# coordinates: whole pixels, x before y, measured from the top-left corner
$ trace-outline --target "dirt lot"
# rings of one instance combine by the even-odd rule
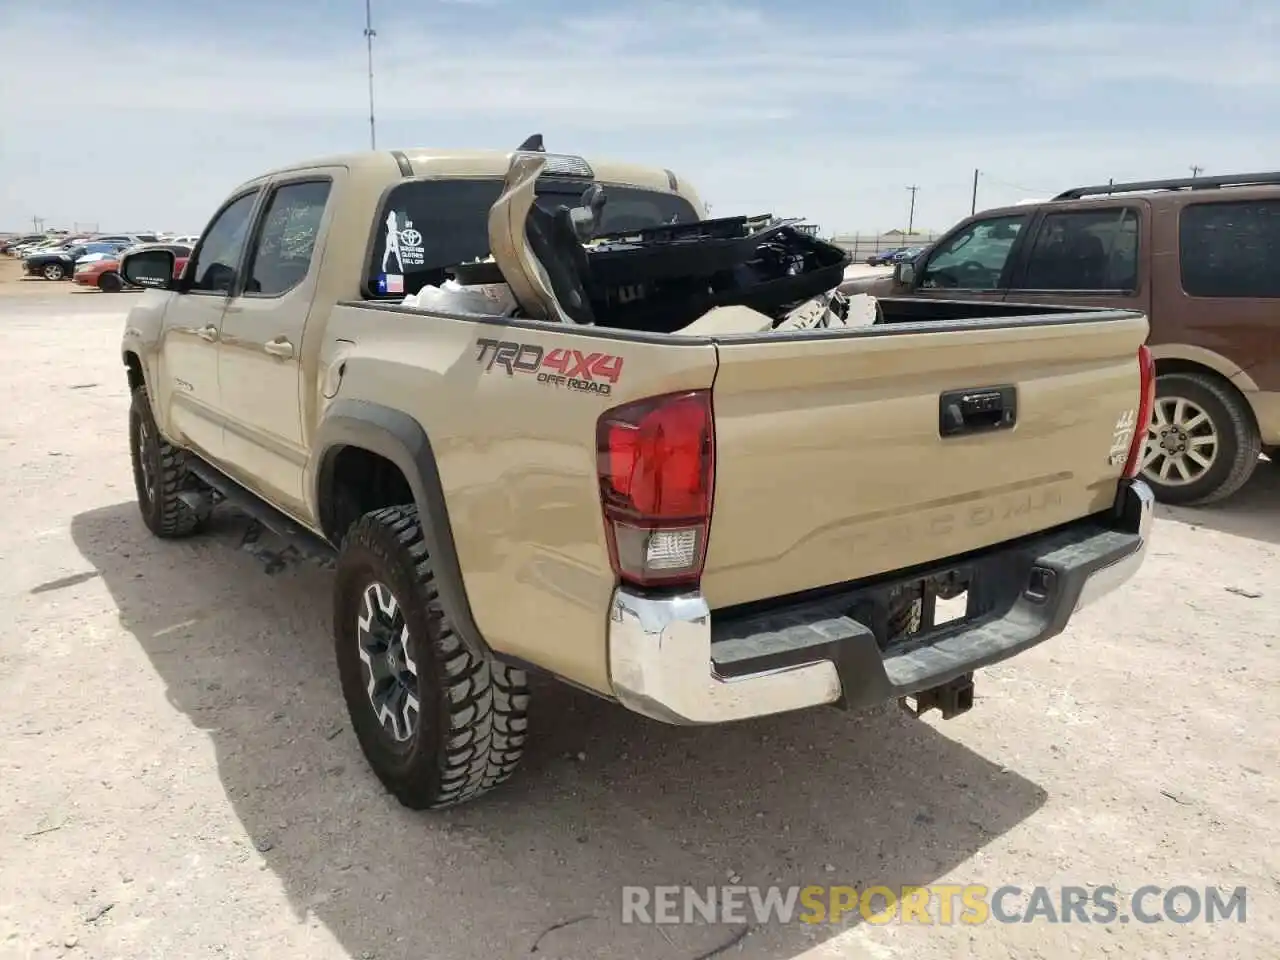
[[[519,777],[491,799],[441,815],[410,814],[386,796],[367,771],[345,720],[328,640],[328,572],[298,565],[270,575],[260,547],[242,547],[245,521],[228,512],[205,538],[170,544],[150,539],[137,516],[126,449],[126,388],[116,348],[129,295],[71,294],[64,285],[0,283],[0,410],[0,591],[9,611],[0,651],[0,956],[124,958],[618,958],[694,960],[740,935],[735,926],[622,926],[620,887],[631,884],[918,884],[1117,885],[1123,898],[1144,884],[1248,887],[1246,923],[889,925],[759,926],[720,957],[847,958],[1273,957],[1280,938],[1280,697],[1280,469],[1266,464],[1237,499],[1213,510],[1161,510],[1152,557],[1133,585],[1080,615],[1066,635],[978,677],[978,708],[953,722],[916,721],[891,708],[855,717],[826,709],[717,729],[668,729],[559,686],[538,689],[531,751]]]

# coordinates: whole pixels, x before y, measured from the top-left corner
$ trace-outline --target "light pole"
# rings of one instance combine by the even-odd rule
[[[363,33],[366,39],[368,64],[368,86],[370,141],[371,149],[376,149],[376,136],[374,104],[373,38],[377,35],[372,26],[371,5],[371,0],[365,0],[366,8],[366,26]]]

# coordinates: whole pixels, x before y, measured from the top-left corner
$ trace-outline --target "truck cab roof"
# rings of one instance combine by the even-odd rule
[[[511,160],[511,150],[418,148],[350,152],[311,159],[275,169],[244,182],[244,188],[271,178],[322,167],[345,167],[358,179],[429,178],[487,178],[502,179],[507,173]],[[679,193],[701,210],[701,204],[689,185],[683,182],[669,169],[598,158],[589,158],[560,154],[547,154],[549,168],[553,173],[558,160],[562,165],[563,174],[604,183],[624,184],[657,191]]]

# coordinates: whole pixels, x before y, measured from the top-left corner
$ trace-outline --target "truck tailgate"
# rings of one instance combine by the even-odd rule
[[[1022,320],[962,321],[720,340],[713,395],[716,443],[714,504],[702,588],[712,610],[910,568],[1043,530],[1105,509],[1113,503],[1141,396],[1137,352],[1148,332],[1147,318],[1139,314],[1102,313]],[[1013,426],[991,429],[988,398],[1017,398]],[[960,431],[943,437],[943,421]]]

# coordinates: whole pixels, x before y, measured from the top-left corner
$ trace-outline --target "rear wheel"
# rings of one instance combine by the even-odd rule
[[[119,274],[113,271],[107,271],[100,275],[97,284],[100,290],[105,293],[116,293],[121,291],[124,285],[122,279]]]
[[[1224,499],[1238,490],[1254,472],[1261,449],[1259,434],[1246,401],[1235,390],[1209,374],[1177,373],[1158,376],[1153,419],[1149,428],[1142,473],[1159,501],[1176,504],[1202,504]]]
[[[442,808],[470,801],[508,779],[518,764],[526,736],[529,694],[525,672],[473,652],[462,642],[442,607],[415,507],[403,506],[376,510],[356,520],[343,541],[335,579],[334,642],[341,685],[355,735],[376,776],[403,805],[413,809]]]

